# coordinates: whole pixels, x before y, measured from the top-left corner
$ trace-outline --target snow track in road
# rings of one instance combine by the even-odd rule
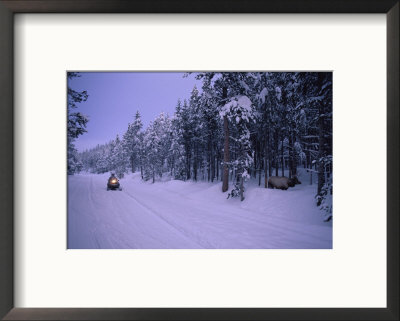
[[[190,235],[187,235],[186,231],[173,224],[173,222],[166,219],[161,215],[157,212],[155,211],[145,204],[141,202],[136,198],[125,191],[125,194],[132,199],[141,207],[144,209],[149,213],[150,213],[167,224],[177,232],[179,233],[187,239],[189,243],[197,243],[194,239],[190,239]],[[197,248],[202,248],[202,244],[192,244]]]
[[[290,191],[270,190],[252,186],[246,191],[246,201],[240,202],[236,199],[226,199],[226,195],[220,192],[220,184],[184,182],[179,181],[161,182],[153,184],[141,181],[135,174],[121,180],[123,191],[106,191],[106,175],[77,175],[69,177],[68,218],[68,248],[218,248],[332,248],[332,225],[323,223],[322,215],[314,203],[312,186],[296,187]]]

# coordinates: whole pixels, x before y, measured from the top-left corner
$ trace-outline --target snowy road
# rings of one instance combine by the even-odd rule
[[[182,248],[223,248],[227,249],[252,248],[332,248],[332,223],[324,223],[322,214],[314,203],[315,186],[302,184],[286,191],[265,189],[250,184],[246,191],[246,198],[244,202],[234,199],[226,200],[226,194],[221,193],[221,183],[201,183],[173,181],[150,183],[141,181],[139,175],[131,175],[121,180],[123,191],[106,191],[106,182],[108,175],[82,175],[69,176],[68,181],[68,248],[72,249],[103,248],[139,248],[143,249]]]

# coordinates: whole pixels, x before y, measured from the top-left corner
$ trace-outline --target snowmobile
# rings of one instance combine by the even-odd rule
[[[116,177],[112,174],[112,176],[108,179],[107,186],[107,191],[110,190],[114,190],[118,189],[120,192],[122,189],[119,182],[118,178]]]

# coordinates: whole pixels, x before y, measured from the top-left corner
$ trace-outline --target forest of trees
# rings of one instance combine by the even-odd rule
[[[177,100],[173,116],[161,113],[145,129],[142,123],[140,113],[136,113],[122,137],[117,136],[114,140],[78,154],[73,148],[72,142],[81,132],[87,120],[79,118],[79,114],[72,114],[76,125],[74,131],[68,130],[69,152],[68,173],[72,174],[81,170],[97,173],[115,171],[118,177],[123,177],[125,173],[139,171],[143,180],[153,181],[167,174],[174,179],[200,181],[222,181],[222,192],[229,191],[229,197],[245,198],[245,187],[247,179],[254,178],[260,186],[267,187],[268,178],[272,176],[284,176],[284,170],[289,178],[296,177],[298,168],[302,167],[315,172],[318,178],[316,194],[317,204],[330,213],[332,204],[328,201],[332,194],[332,72],[208,72],[196,73],[195,77],[203,83],[200,91],[194,87],[188,100]],[[87,92],[79,93],[71,94],[71,107],[78,101],[87,99]]]

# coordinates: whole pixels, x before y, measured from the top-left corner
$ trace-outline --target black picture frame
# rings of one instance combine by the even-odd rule
[[[400,179],[399,170],[399,38],[399,0],[134,0],[86,0],[4,1],[0,0],[0,178],[8,184],[0,184],[0,317],[6,320],[240,320],[399,320],[399,184]],[[15,13],[384,13],[387,17],[387,308],[251,308],[94,308],[15,308],[13,283],[14,275],[14,228],[13,224],[14,198],[14,162],[13,153],[14,149],[13,70],[13,27]]]

